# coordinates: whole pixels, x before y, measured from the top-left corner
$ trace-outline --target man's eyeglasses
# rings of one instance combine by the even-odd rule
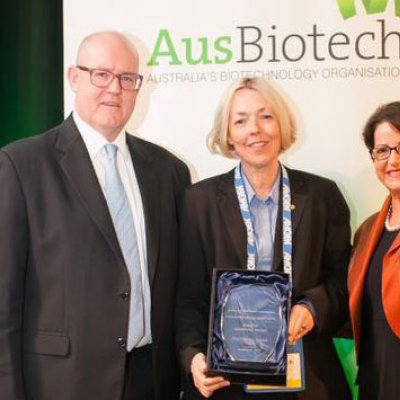
[[[76,65],[77,68],[90,74],[90,80],[93,85],[100,88],[105,88],[109,86],[116,77],[118,79],[122,89],[125,90],[136,91],[140,89],[143,80],[143,76],[139,74],[133,73],[126,73],[116,74],[109,70],[103,69],[93,69],[80,65]]]
[[[389,158],[393,150],[396,151],[397,155],[400,155],[400,142],[397,146],[391,147],[387,145],[380,145],[370,150],[370,154],[373,160],[379,160],[377,161],[385,160]]]

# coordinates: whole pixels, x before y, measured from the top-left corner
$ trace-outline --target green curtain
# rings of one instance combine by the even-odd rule
[[[63,49],[62,0],[15,0],[13,1],[2,1],[1,9],[1,42],[2,60],[0,64],[0,92],[2,97],[0,141],[0,147],[19,138],[30,136],[39,133],[60,122],[63,118]]]

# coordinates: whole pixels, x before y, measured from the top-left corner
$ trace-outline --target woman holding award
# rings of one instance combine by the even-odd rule
[[[266,80],[259,78],[245,78],[230,87],[218,107],[208,145],[211,151],[240,161],[237,167],[228,173],[199,182],[186,191],[181,218],[181,255],[180,276],[177,298],[177,342],[181,361],[192,383],[186,391],[186,399],[210,398],[215,399],[269,399],[350,400],[350,393],[330,336],[344,321],[347,314],[346,271],[350,246],[349,209],[335,183],[324,178],[288,168],[279,162],[279,155],[293,144],[296,133],[295,120],[287,104],[277,90]],[[287,330],[289,344],[303,339],[305,374],[305,390],[296,392],[287,391],[272,394],[256,393],[244,385],[232,384],[221,376],[208,376],[206,359],[212,275],[214,267],[244,270],[282,271],[291,276],[292,288],[292,303]]]
[[[350,310],[359,368],[358,377],[360,400],[397,400],[400,396],[400,382],[399,378],[400,356],[400,234],[400,102],[393,102],[378,108],[368,120],[363,132],[364,141],[370,153],[377,177],[388,190],[389,194],[382,207],[381,211],[369,217],[358,230],[355,237],[354,250],[349,270]]]

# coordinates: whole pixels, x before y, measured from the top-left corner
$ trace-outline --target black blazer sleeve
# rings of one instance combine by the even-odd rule
[[[181,212],[180,225],[180,254],[176,320],[177,334],[177,344],[182,365],[189,372],[191,360],[195,354],[199,352],[206,353],[209,316],[209,308],[212,274],[214,268],[223,268],[240,269],[246,266],[246,231],[241,217],[238,203],[233,183],[233,170],[228,173],[205,180],[188,188],[185,193]]]
[[[299,264],[300,274],[298,286],[303,286],[315,273],[319,273],[319,280],[309,287],[305,287],[304,291],[296,294],[306,296],[312,303],[316,310],[318,330],[323,333],[334,333],[348,318],[348,297],[346,281],[347,269],[350,253],[350,215],[348,207],[336,184],[331,181],[326,180],[319,186],[320,196],[310,205],[313,216],[312,220],[304,222],[297,236],[298,243],[294,249],[300,253],[297,259],[303,264]],[[305,257],[303,261],[301,256],[304,252],[300,246],[310,249],[309,259]],[[313,232],[317,232],[318,236],[313,237]],[[306,230],[309,221],[310,223],[309,231]],[[309,265],[313,270],[308,273]],[[308,238],[308,243],[303,242]]]
[[[25,399],[22,371],[22,320],[24,301],[24,294],[25,267],[29,249],[28,238],[27,216],[25,202],[17,172],[7,153],[0,151],[0,185],[1,189],[0,202],[0,224],[1,228],[0,243],[0,253],[1,257],[0,268],[0,398],[18,400]]]

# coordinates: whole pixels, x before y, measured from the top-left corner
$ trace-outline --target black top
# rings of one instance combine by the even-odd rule
[[[364,289],[362,316],[362,332],[360,352],[359,384],[360,384],[359,400],[398,400],[400,396],[400,341],[392,331],[385,317],[382,301],[382,264],[383,258],[399,232],[398,231],[390,232],[385,229],[372,257],[366,277]]]

